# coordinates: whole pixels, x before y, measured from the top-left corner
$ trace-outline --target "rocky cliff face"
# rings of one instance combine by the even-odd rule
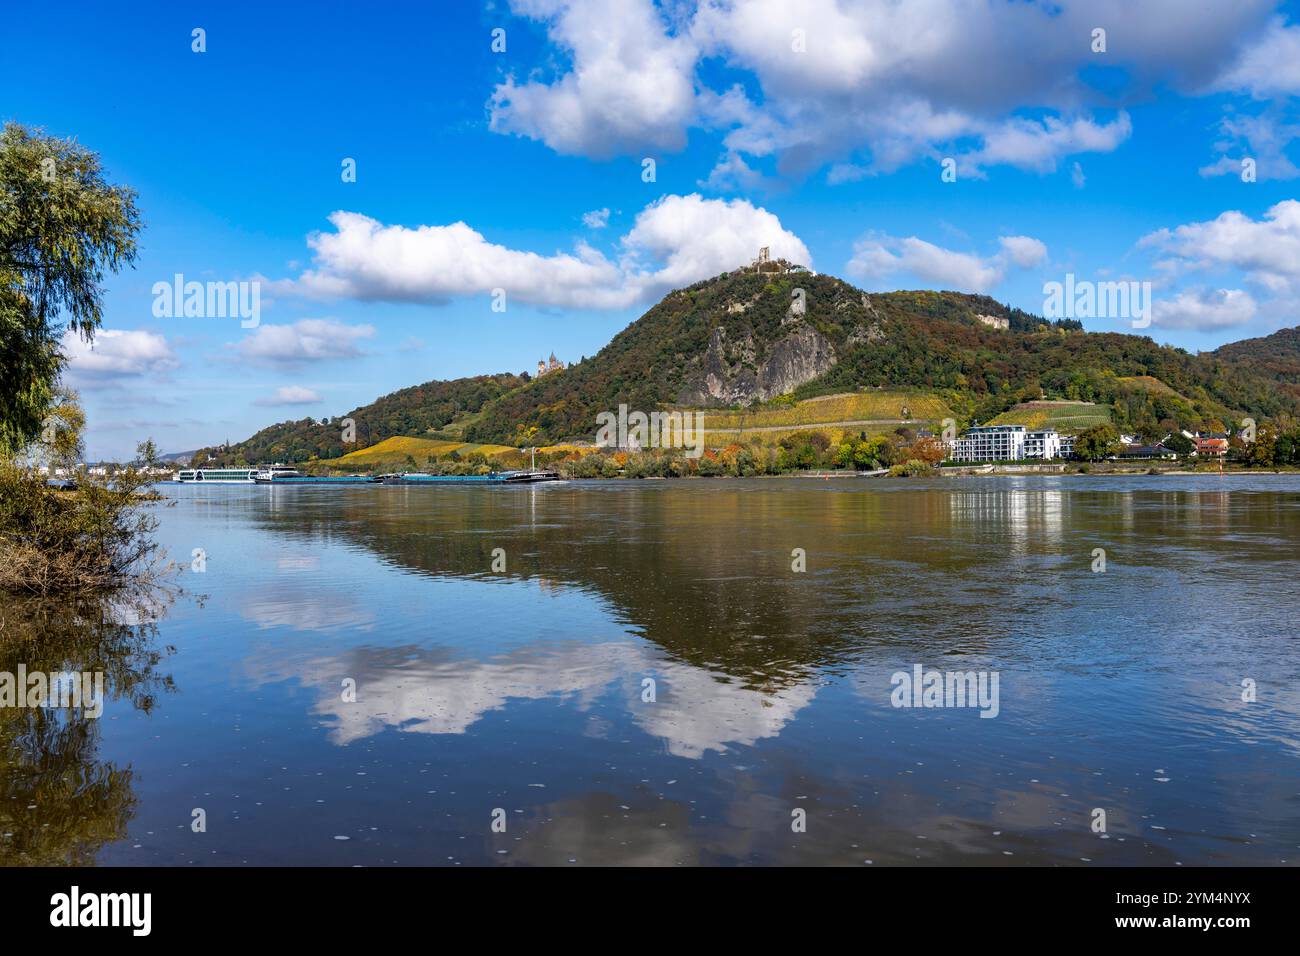
[[[708,347],[703,355],[692,361],[676,401],[682,405],[715,406],[747,405],[784,394],[826,372],[835,364],[836,356],[833,346],[824,336],[803,322],[794,321],[786,325],[787,333],[770,346],[760,360],[757,354],[753,332],[748,326],[733,327],[731,331],[721,324],[711,334]]]
[[[821,334],[809,326],[801,325],[774,345],[766,361],[759,370],[757,400],[762,401],[793,391],[797,387],[829,371],[836,361],[836,354],[830,342]]]

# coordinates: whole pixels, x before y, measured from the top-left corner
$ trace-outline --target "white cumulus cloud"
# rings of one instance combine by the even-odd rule
[[[262,325],[235,346],[240,357],[261,364],[287,364],[355,357],[362,355],[359,345],[361,341],[373,337],[375,329],[369,325],[351,325],[331,319],[304,319],[289,325]]]
[[[1047,249],[1044,243],[1037,239],[1026,236],[1008,236],[999,238],[999,243],[1007,260],[1013,265],[1023,269],[1033,268],[1041,264],[1047,257]]]
[[[1047,248],[1041,241],[1027,236],[1008,236],[999,238],[1000,252],[988,257],[947,249],[914,236],[905,238],[869,233],[855,244],[853,256],[847,266],[847,272],[857,277],[880,281],[891,275],[906,273],[943,289],[983,293],[997,287],[1012,267],[1027,269],[1040,265],[1047,258]]]
[[[1086,117],[1078,117],[1068,120],[1050,116],[1038,121],[1015,118],[984,130],[982,147],[961,157],[959,166],[965,174],[982,176],[984,167],[1003,164],[1042,173],[1054,171],[1060,157],[1089,152],[1111,152],[1132,134],[1132,125],[1128,114],[1122,112],[1111,122],[1098,122]]]
[[[802,240],[782,226],[777,216],[742,199],[723,201],[692,194],[685,196],[667,196],[644,209],[623,242],[631,268],[629,279],[631,286],[642,290],[640,297],[652,296],[749,263],[760,246],[769,246],[773,258],[784,258],[797,264],[810,265],[812,257]],[[659,268],[640,269],[646,259],[662,263]]]
[[[488,101],[491,129],[539,140],[558,152],[600,158],[649,155],[683,148],[695,127],[724,133],[719,179],[753,169],[746,157],[776,156],[779,172],[795,176],[837,163],[836,181],[889,171],[908,163],[961,155],[968,174],[999,163],[1044,173],[1073,153],[1113,151],[1132,131],[1125,107],[1162,86],[1192,93],[1210,90],[1216,81],[1251,90],[1294,86],[1294,38],[1280,22],[1269,28],[1275,0],[1190,5],[1184,0],[1064,0],[1011,3],[1000,0],[804,0],[677,0],[657,6],[650,0],[511,0],[511,11],[545,26],[555,69],[501,79]],[[1119,96],[1097,88],[1087,72],[1098,65],[1125,71],[1130,81]],[[1111,30],[1105,54],[1092,52],[1092,30],[1103,24]],[[1114,110],[1113,119],[1098,118],[1099,109]]]
[[[300,386],[284,386],[277,389],[273,395],[258,398],[254,404],[269,407],[278,406],[315,404],[322,401],[320,394],[314,390]]]
[[[518,14],[547,22],[550,39],[571,57],[572,69],[552,83],[508,77],[496,87],[489,105],[490,129],[540,140],[559,153],[604,157],[645,149],[678,150],[685,145],[686,129],[695,114],[695,91],[692,75],[697,52],[690,40],[669,33],[668,25],[650,0],[515,0],[511,7]]]
[[[666,292],[750,262],[760,246],[770,246],[773,255],[811,266],[809,249],[771,213],[744,200],[706,199],[695,194],[666,196],[644,208],[609,256],[579,240],[573,253],[544,254],[498,245],[462,221],[449,225],[389,226],[362,214],[339,211],[330,216],[335,232],[315,234],[308,240],[314,254],[313,266],[296,279],[272,283],[278,289],[318,298],[442,304],[457,296],[489,295],[504,289],[507,303],[584,308],[621,308],[657,298]],[[246,344],[250,357],[267,357],[257,350],[270,347],[304,358],[282,341],[290,338],[284,327],[264,327]]]
[[[1294,95],[1300,92],[1300,26],[1287,25],[1284,18],[1278,16],[1270,22],[1266,31],[1244,47],[1240,54],[1212,85],[1217,91],[1245,91],[1260,99],[1281,95]]]
[[[1300,290],[1300,201],[1285,200],[1270,207],[1258,220],[1236,210],[1225,211],[1213,220],[1184,224],[1172,229],[1162,229],[1145,236],[1138,245],[1157,249],[1170,255],[1163,265],[1177,272],[1237,269],[1245,273],[1247,278],[1274,293],[1293,293]]]
[[[545,255],[492,243],[465,222],[414,227],[387,225],[359,213],[339,211],[329,217],[336,231],[311,235],[309,243],[314,255],[313,266],[289,287],[312,297],[404,302],[444,303],[457,296],[488,294],[499,288],[507,291],[507,305],[511,299],[547,305],[618,304],[619,269],[596,251],[580,244],[576,254],[560,253]]]
[[[99,329],[92,343],[88,343],[76,333],[70,330],[63,335],[62,351],[67,361],[67,371],[75,384],[90,385],[109,380],[156,374],[174,369],[180,365],[179,360],[164,336],[158,333],[142,330]]]
[[[1248,292],[1238,289],[1219,289],[1215,290],[1191,290],[1179,293],[1174,298],[1157,300],[1153,306],[1153,322],[1159,327],[1210,331],[1247,324],[1255,317],[1257,310],[1256,302]]]

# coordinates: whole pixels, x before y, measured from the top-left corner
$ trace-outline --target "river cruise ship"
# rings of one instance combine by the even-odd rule
[[[217,469],[184,469],[177,472],[176,481],[184,483],[252,483],[256,469],[250,468],[221,468]]]
[[[278,465],[256,467],[183,469],[177,472],[176,481],[183,483],[228,483],[245,484],[254,483],[258,476],[268,478],[282,476],[296,476],[300,474],[293,466]]]

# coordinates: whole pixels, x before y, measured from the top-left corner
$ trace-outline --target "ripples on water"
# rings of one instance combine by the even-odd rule
[[[3,608],[5,668],[36,659],[110,668],[113,690],[101,720],[0,710],[4,789],[0,807],[0,862],[355,864],[640,863],[1285,864],[1300,858],[1300,689],[1295,620],[1300,483],[1295,477],[983,478],[918,481],[721,480],[583,483],[527,488],[298,488],[169,486],[160,535],[177,561],[203,548],[208,571],[184,578],[205,600],[182,599],[165,615]],[[891,707],[891,675],[914,666],[1000,674],[1000,712]],[[1107,834],[1090,830],[1095,807],[1107,811]],[[207,833],[191,831],[192,809],[205,809]],[[1258,700],[1241,701],[1244,678],[1257,681]],[[806,811],[807,832],[791,832],[793,810]],[[1094,548],[1105,549],[1106,573],[1093,573]],[[806,572],[791,571],[794,548],[806,552]],[[506,833],[490,829],[495,809],[505,810]],[[492,572],[495,548],[505,551],[505,573]]]

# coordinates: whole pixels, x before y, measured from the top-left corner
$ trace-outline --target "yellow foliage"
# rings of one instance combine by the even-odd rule
[[[1110,423],[1111,418],[1109,406],[1078,402],[1030,402],[1020,404],[992,419],[988,424],[1020,424],[1031,430],[1050,428],[1069,434],[1077,433],[1095,425]]]
[[[401,463],[409,456],[422,465],[429,456],[445,456],[455,451],[463,458],[478,451],[491,457],[517,450],[508,446],[462,443],[451,441],[401,436],[393,436],[368,447],[347,454],[337,459],[323,461],[322,464],[340,467],[368,464]]]
[[[938,422],[953,414],[942,399],[926,393],[895,390],[872,390],[866,392],[837,394],[804,400],[792,406],[781,406],[751,410],[703,410],[706,429],[731,431],[762,427],[812,425],[831,422],[868,421],[921,423]]]

